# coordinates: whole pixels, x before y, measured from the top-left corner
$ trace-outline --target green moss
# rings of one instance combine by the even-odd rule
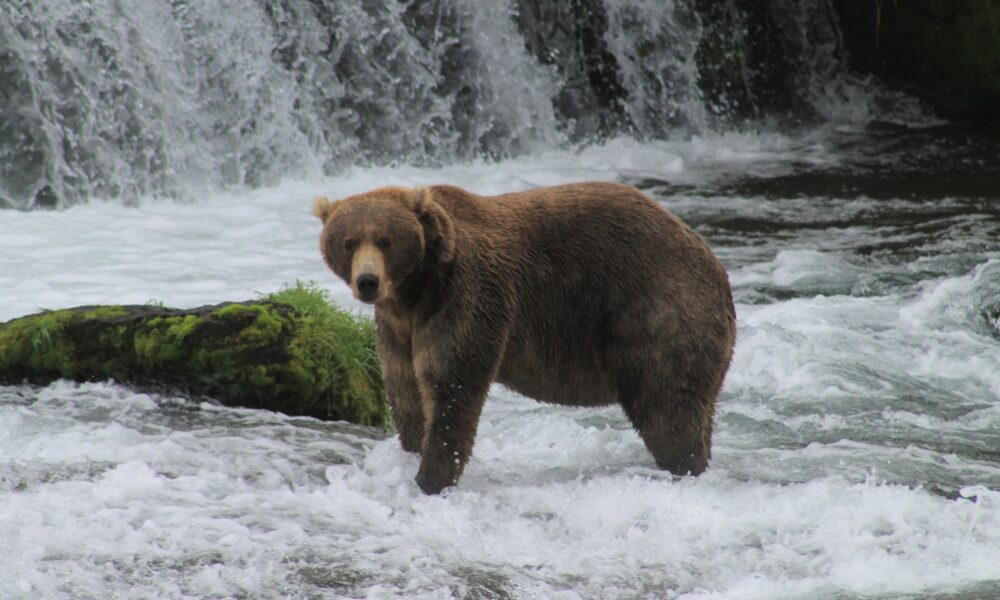
[[[224,307],[215,312],[214,317],[224,320],[231,320],[245,325],[239,335],[240,342],[247,344],[266,344],[275,342],[288,328],[289,318],[279,314],[274,307],[266,304],[232,304]]]
[[[54,374],[58,374],[65,361],[66,348],[60,343],[65,323],[68,318],[67,311],[46,311],[29,320],[21,319],[10,322],[0,334],[0,364]]]
[[[193,315],[178,315],[176,316],[164,316],[151,318],[140,323],[130,332],[128,328],[119,328],[115,330],[122,336],[132,335],[132,349],[136,358],[140,364],[148,368],[174,366],[186,360],[190,353],[185,344],[186,339],[196,330],[200,322],[199,318]],[[110,342],[124,350],[127,343],[126,338],[119,341]]]
[[[71,309],[67,311],[59,311],[62,312],[74,312],[76,317],[84,319],[102,319],[125,316],[128,312],[123,306],[115,305],[105,306],[93,307],[83,311],[78,311]]]
[[[314,389],[323,391],[317,398],[332,415],[347,409],[359,416],[359,422],[370,424],[387,424],[391,421],[381,382],[381,371],[376,346],[376,330],[373,322],[337,309],[331,305],[327,292],[311,282],[296,281],[295,285],[265,297],[267,301],[288,304],[301,316],[301,323],[288,349],[303,373],[308,373]],[[335,390],[343,390],[348,406],[337,406]]]

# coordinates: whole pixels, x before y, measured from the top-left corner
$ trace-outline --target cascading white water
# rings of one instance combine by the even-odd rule
[[[701,26],[693,9],[675,1],[646,0],[639,2],[627,0],[607,0],[608,26],[607,39],[610,50],[618,61],[623,86],[628,93],[623,103],[631,121],[639,132],[654,137],[664,137],[679,127],[686,126],[696,131],[706,129],[708,122],[697,81],[698,75],[695,55],[701,35]]]
[[[508,155],[561,140],[549,100],[555,85],[550,73],[525,54],[506,4],[482,6],[459,0],[434,4],[312,2],[301,0],[268,3],[246,0],[211,3],[163,2],[129,3],[109,1],[79,4],[51,0],[3,7],[0,13],[8,81],[21,92],[16,105],[3,106],[4,114],[24,131],[20,138],[1,141],[10,169],[23,175],[19,180],[6,179],[1,195],[13,206],[93,197],[133,199],[140,194],[177,192],[207,186],[275,183],[280,178],[332,170],[352,164],[395,161],[426,162],[479,154]]]
[[[700,133],[745,119],[776,116],[762,86],[783,82],[797,110],[835,116],[838,98],[856,107],[875,87],[847,86],[830,0],[795,3],[777,0],[747,7],[738,2],[584,0],[481,2],[467,0],[345,2],[341,0],[227,0],[209,3],[182,0],[65,2],[61,0],[23,0],[0,5],[0,204],[20,208],[67,205],[89,197],[134,201],[145,195],[197,196],[222,186],[266,186],[285,178],[337,172],[348,166],[399,163],[435,165],[476,157],[503,158],[623,131],[647,139]],[[763,39],[750,27],[767,23],[772,47],[761,65],[747,59]]]

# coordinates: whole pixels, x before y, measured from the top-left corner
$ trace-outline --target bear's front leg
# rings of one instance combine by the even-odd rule
[[[413,365],[410,334],[406,329],[377,314],[378,335],[377,342],[382,368],[382,374],[394,424],[400,438],[401,445],[405,451],[417,453],[421,451],[424,438],[424,422],[425,418],[418,385]]]
[[[399,435],[401,446],[407,452],[419,453],[422,449],[424,435],[424,422],[425,418],[418,385],[411,364],[406,364],[387,368],[383,357],[383,377],[395,427]]]
[[[415,481],[426,494],[436,494],[446,487],[456,485],[471,455],[480,416],[488,388],[488,382],[476,384],[453,382],[426,383],[422,386],[426,410],[431,418],[426,422],[427,432],[421,453],[423,458]]]
[[[446,487],[456,485],[471,455],[480,416],[495,369],[498,353],[494,348],[482,347],[464,353],[461,348],[434,348],[418,354],[416,364],[425,417],[425,433],[421,463],[416,479],[418,485],[426,494],[436,494]]]

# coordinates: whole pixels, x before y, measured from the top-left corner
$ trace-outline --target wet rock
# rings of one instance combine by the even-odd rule
[[[840,17],[845,43],[853,67],[865,72],[874,73],[922,97],[946,117],[997,120],[1000,103],[1000,4],[994,0],[962,0],[951,2],[936,2],[932,0],[910,0],[894,2],[858,2],[854,0],[835,0],[834,5]]]
[[[608,17],[603,3],[595,0],[560,0],[553,2],[539,2],[532,0],[519,0],[515,17],[526,47],[541,64],[550,65],[559,72],[561,86],[553,101],[553,106],[564,123],[568,123],[569,134],[574,139],[593,137],[601,138],[633,127],[621,103],[628,95],[622,84],[618,63],[609,48],[606,40]]]
[[[1000,340],[1000,302],[997,303],[984,309],[982,313],[985,320],[992,334]]]

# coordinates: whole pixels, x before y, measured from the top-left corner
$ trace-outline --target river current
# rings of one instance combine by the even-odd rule
[[[229,408],[104,383],[0,386],[0,598],[747,598],[993,598],[1000,594],[1000,211],[997,203],[998,137],[952,126],[867,125],[782,133],[761,130],[655,142],[620,138],[576,149],[544,151],[496,162],[457,162],[436,169],[404,166],[354,168],[335,177],[295,179],[250,191],[218,191],[193,201],[147,199],[130,206],[95,199],[58,212],[0,210],[0,321],[45,309],[90,304],[159,302],[180,307],[250,298],[297,279],[318,281],[342,307],[364,311],[324,266],[316,247],[320,225],[309,212],[313,193],[336,197],[386,184],[453,183],[484,194],[592,178],[636,184],[695,227],[725,263],[735,292],[739,327],[735,358],[718,405],[713,463],[701,478],[672,478],[658,470],[619,408],[577,409],[539,404],[496,386],[487,401],[473,458],[459,487],[439,497],[423,496],[413,481],[418,464],[389,433],[341,423]]]

